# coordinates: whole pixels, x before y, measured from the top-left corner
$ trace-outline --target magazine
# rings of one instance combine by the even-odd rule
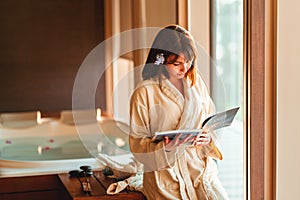
[[[203,132],[209,132],[225,127],[230,126],[240,107],[234,107],[236,108],[229,109],[224,111],[210,116],[204,120],[202,124],[201,129],[180,130],[175,130],[163,131],[155,132],[155,134],[153,138],[152,138],[154,141],[158,141],[163,140],[165,136],[167,136],[172,140],[176,135],[181,133],[182,135],[182,139],[188,134],[193,134],[191,135],[196,136],[199,134]]]

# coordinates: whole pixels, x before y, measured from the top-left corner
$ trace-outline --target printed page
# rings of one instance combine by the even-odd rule
[[[152,138],[154,141],[158,141],[163,140],[166,135],[170,138],[168,139],[173,139],[176,135],[181,133],[183,134],[181,138],[179,139],[183,139],[186,135],[191,134],[194,136],[196,136],[202,132],[208,132],[222,128],[228,126],[230,126],[236,114],[239,109],[239,107],[235,107],[237,108],[230,109],[213,115],[209,117],[204,121],[202,125],[202,129],[181,130],[170,130],[166,131],[156,132],[154,137]]]

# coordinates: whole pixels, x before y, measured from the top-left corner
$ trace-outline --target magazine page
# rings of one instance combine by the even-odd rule
[[[186,135],[191,134],[194,136],[196,136],[203,131],[199,129],[192,129],[190,130],[172,130],[168,131],[156,132],[154,138],[153,136],[153,140],[159,140],[157,141],[163,140],[165,136],[168,136],[171,140],[178,134],[182,133],[182,137],[179,139],[183,139]]]
[[[213,115],[209,117],[205,120],[204,121],[202,125],[202,129],[181,130],[172,130],[156,132],[153,138],[151,138],[155,141],[158,141],[163,140],[166,135],[170,138],[168,139],[173,139],[176,135],[182,133],[182,137],[179,139],[183,139],[186,135],[191,134],[194,136],[196,136],[200,133],[204,131],[204,132],[208,132],[222,128],[228,126],[230,126],[240,107],[236,107]]]
[[[213,115],[209,117],[204,121],[202,125],[202,129],[206,132],[208,132],[222,128],[228,126],[230,126],[240,107],[235,107],[237,108],[233,108]]]

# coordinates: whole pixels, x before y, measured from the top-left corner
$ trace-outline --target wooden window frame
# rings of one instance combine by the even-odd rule
[[[244,54],[245,52],[245,88],[247,92],[245,95],[246,103],[246,115],[247,149],[247,168],[248,174],[247,185],[248,183],[247,195],[248,199],[260,200],[263,199],[276,199],[276,102],[276,47],[277,29],[276,25],[277,21],[277,3],[271,0],[244,0],[244,9],[245,17],[244,21],[245,47]]]

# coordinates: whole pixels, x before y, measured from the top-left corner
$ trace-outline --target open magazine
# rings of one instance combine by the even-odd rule
[[[229,109],[224,111],[210,116],[204,120],[202,124],[201,129],[181,130],[173,130],[158,132],[157,131],[153,137],[153,141],[158,141],[163,140],[166,135],[170,138],[168,139],[173,139],[176,135],[182,133],[182,138],[184,138],[186,134],[191,134],[196,137],[199,133],[204,132],[209,132],[225,127],[230,126],[240,107],[236,107],[236,108]]]

